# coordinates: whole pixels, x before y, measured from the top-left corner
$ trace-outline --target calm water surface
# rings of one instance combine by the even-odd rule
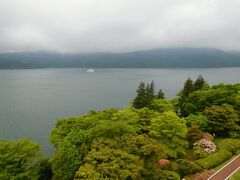
[[[173,98],[177,92],[183,85],[184,81],[189,77],[196,78],[198,74],[202,74],[209,84],[224,82],[225,83],[236,83],[240,82],[240,68],[219,68],[213,69],[208,69],[96,69],[94,73],[87,73],[85,69],[46,69],[12,70],[0,70],[0,139],[14,139],[24,137],[28,137],[42,144],[44,150],[48,155],[52,151],[52,147],[48,142],[48,136],[57,119],[65,117],[81,115],[92,109],[97,109],[99,110],[111,107],[121,108],[127,105],[135,95],[136,89],[140,81],[149,82],[154,79],[157,88],[162,88],[168,98]]]

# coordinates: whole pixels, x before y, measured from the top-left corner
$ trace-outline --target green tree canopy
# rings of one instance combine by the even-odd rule
[[[170,156],[174,157],[175,158],[179,155],[185,154],[185,147],[186,149],[188,144],[186,139],[187,129],[185,120],[178,117],[175,112],[171,111],[168,111],[163,113],[159,116],[153,119],[152,120],[150,135],[155,138],[159,140],[159,142],[164,144],[168,146],[170,150]]]
[[[195,115],[194,114],[190,114],[189,116],[185,118],[187,123],[187,126],[190,127],[191,127],[192,124],[197,124],[199,126],[200,130],[205,131],[209,130],[208,129],[208,121],[207,117],[200,113]]]
[[[141,177],[141,172],[143,168],[143,163],[138,156],[133,155],[121,150],[116,149],[112,149],[108,147],[103,148],[103,147],[100,148],[92,149],[88,154],[86,158],[85,163],[84,165],[80,167],[75,176],[75,179],[91,179],[95,178],[100,179],[137,179]]]
[[[42,152],[41,152],[39,144],[36,143],[28,139],[18,139],[20,140],[13,141],[9,141],[1,140],[0,143],[0,179],[4,180],[15,179],[37,179],[38,177],[39,167],[39,163],[43,156]]]
[[[157,98],[160,99],[165,99],[165,95],[162,89],[160,89],[157,94]]]
[[[195,81],[193,85],[194,85],[194,89],[195,91],[200,90],[205,86],[203,85],[207,85],[207,84],[203,77],[201,76],[203,75],[199,75],[197,79]]]
[[[237,122],[239,121],[238,116],[236,112],[232,106],[227,104],[224,104],[220,106],[214,105],[205,109],[204,114],[208,119],[209,129],[212,132],[220,134],[225,135],[229,134],[231,131],[235,131],[239,129],[238,128]]]
[[[211,107],[209,106],[215,105],[230,104],[239,112],[240,103],[239,98],[240,91],[240,87],[238,84],[234,85],[228,85],[221,84],[210,87],[205,87],[202,89],[191,93],[184,99],[180,97],[178,100],[179,102],[177,106],[180,108],[183,116],[187,116],[190,114],[196,114],[204,111],[206,107]]]
[[[133,101],[133,107],[139,109],[145,107],[146,107],[147,103],[146,105],[146,92],[145,85],[142,81],[138,87],[137,92],[136,90],[137,94]]]

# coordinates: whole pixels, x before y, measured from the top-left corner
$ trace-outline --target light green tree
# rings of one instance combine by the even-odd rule
[[[42,152],[40,150],[40,145],[28,139],[21,139],[19,140],[13,141],[9,141],[1,140],[0,143],[0,178],[1,180],[18,179],[22,180],[25,179],[38,179],[39,165],[39,163],[43,156]]]
[[[95,178],[100,179],[137,179],[141,177],[141,172],[143,168],[143,163],[138,156],[133,155],[121,150],[116,149],[112,149],[108,147],[104,147],[93,149],[88,153],[88,154],[85,161],[85,164],[80,167],[75,176],[75,179],[91,179]]]
[[[160,115],[152,120],[152,124],[150,128],[151,129],[150,134],[153,137],[157,139],[160,143],[164,144],[169,148],[170,156],[175,158],[179,155],[181,155],[185,154],[185,148],[187,148],[188,144],[186,137],[187,129],[185,120],[178,117],[175,112],[171,111],[166,111],[168,112],[164,112]]]

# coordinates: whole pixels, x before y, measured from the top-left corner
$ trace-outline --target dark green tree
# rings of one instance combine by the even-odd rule
[[[163,91],[162,90],[161,88],[158,92],[157,97],[159,99],[165,99],[165,96]]]
[[[150,83],[149,85],[148,83],[146,86],[145,93],[146,91],[145,100],[145,106],[143,107],[149,107],[149,106],[151,103],[154,97],[151,87]]]
[[[195,91],[198,90],[202,89],[203,87],[206,83],[206,82],[202,76],[200,74],[194,83],[194,89]]]
[[[146,92],[145,85],[142,81],[139,86],[138,87],[138,88],[136,92],[137,92],[137,96],[134,98],[133,103],[133,107],[137,109],[138,109],[142,108],[146,106]]]
[[[224,104],[220,106],[215,105],[206,108],[203,113],[207,117],[208,121],[208,125],[209,129],[211,132],[226,136],[228,134],[232,131],[234,131],[238,130],[238,127],[237,122],[239,121],[238,116],[238,115],[231,105],[225,104]]]
[[[194,86],[193,82],[189,77],[184,84],[183,93],[183,98],[189,97],[187,96],[194,91]]]
[[[179,114],[182,116],[185,116],[189,114],[187,113],[185,108],[184,110],[185,103],[190,93],[192,93],[194,91],[194,87],[193,82],[189,77],[184,84],[184,88],[182,90],[179,94],[180,98],[179,96],[178,104],[177,105],[179,110]]]
[[[156,97],[155,92],[155,85],[154,81],[152,81],[149,86],[150,86],[150,92],[149,93],[151,98],[154,99]]]

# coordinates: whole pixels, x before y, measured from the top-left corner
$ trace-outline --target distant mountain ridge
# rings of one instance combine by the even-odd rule
[[[0,69],[23,68],[200,68],[223,67],[240,67],[240,52],[231,52],[223,51],[215,49],[199,48],[162,48],[160,49],[156,49],[140,51],[121,53],[93,53],[71,54],[64,54],[48,52],[30,52],[8,53],[4,53],[0,54]]]

